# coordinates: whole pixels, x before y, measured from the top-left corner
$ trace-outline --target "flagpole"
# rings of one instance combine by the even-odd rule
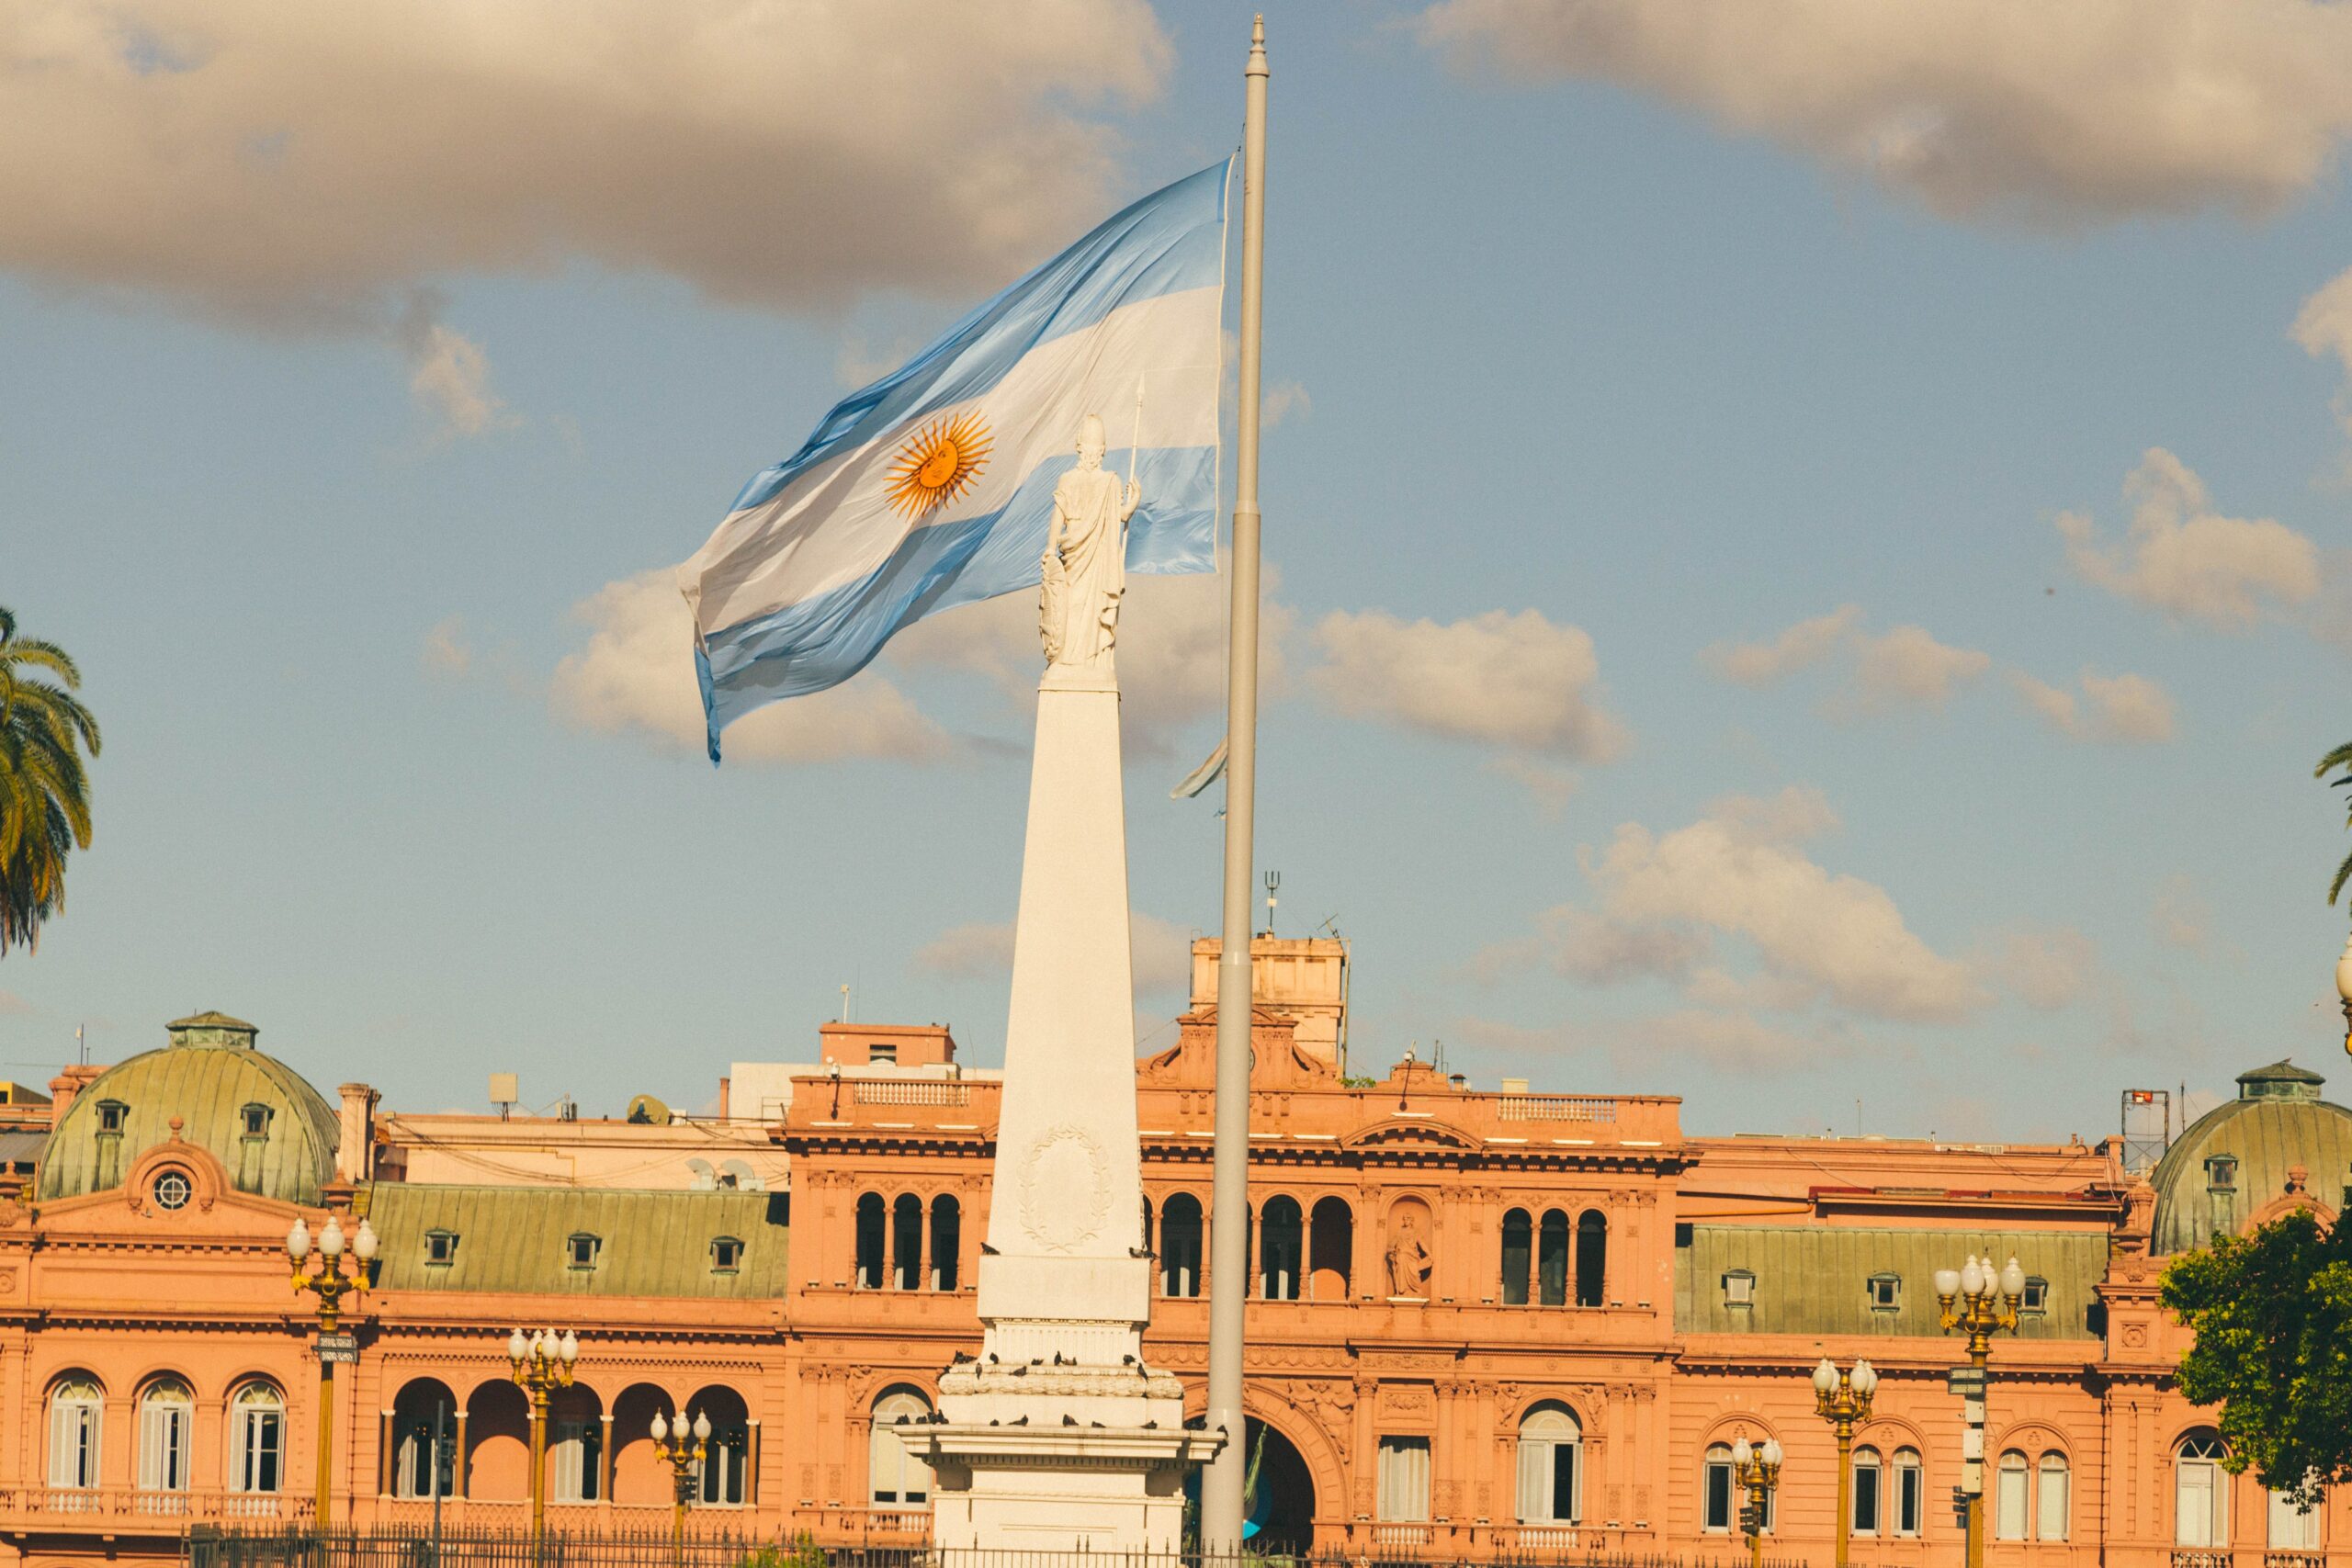
[[[1204,1553],[1237,1553],[1241,1550],[1246,1463],[1243,1407],[1243,1339],[1248,1264],[1249,1089],[1253,1008],[1251,911],[1260,593],[1260,517],[1258,501],[1266,111],[1269,74],[1261,15],[1255,21],[1245,76],[1246,96],[1236,500],[1233,520],[1222,942],[1218,971],[1206,1427],[1226,1437],[1204,1475],[1201,1542]]]

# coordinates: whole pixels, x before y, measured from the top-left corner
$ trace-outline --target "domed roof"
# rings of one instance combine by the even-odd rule
[[[2320,1099],[2324,1077],[2283,1060],[2239,1076],[2239,1096],[2202,1116],[2175,1142],[2149,1177],[2157,1197],[2152,1242],[2154,1253],[2170,1254],[2202,1247],[2217,1233],[2237,1235],[2254,1214],[2287,1194],[2291,1173],[2299,1169],[2310,1197],[2332,1209],[2344,1209],[2352,1175],[2352,1111]]]
[[[318,1091],[290,1067],[255,1049],[256,1026],[222,1013],[204,1012],[169,1023],[166,1046],[130,1058],[96,1076],[73,1098],[51,1134],[40,1168],[38,1197],[46,1201],[117,1188],[141,1155],[174,1137],[171,1121],[180,1119],[179,1138],[218,1157],[236,1190],[295,1203],[316,1204],[322,1184],[332,1179],[339,1129],[336,1112]]]

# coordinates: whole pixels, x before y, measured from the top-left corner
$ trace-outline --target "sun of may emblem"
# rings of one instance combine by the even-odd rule
[[[993,438],[975,410],[950,416],[942,414],[914,434],[895,456],[887,475],[888,497],[892,507],[917,520],[957,498],[971,487],[989,458]]]

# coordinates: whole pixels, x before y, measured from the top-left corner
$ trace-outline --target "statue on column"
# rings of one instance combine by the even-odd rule
[[[1419,1236],[1417,1217],[1408,1211],[1398,1217],[1397,1227],[1386,1253],[1391,1296],[1426,1298],[1433,1262],[1432,1255]]]
[[[1102,421],[1097,414],[1087,415],[1078,443],[1079,466],[1063,475],[1056,488],[1047,547],[1042,558],[1041,635],[1048,665],[1087,665],[1114,648],[1118,610],[1124,591],[1125,525],[1139,504],[1140,490],[1131,478],[1125,485],[1101,467],[1107,445]]]

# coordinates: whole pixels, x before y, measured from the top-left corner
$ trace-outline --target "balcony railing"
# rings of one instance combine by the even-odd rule
[[[1551,1122],[1599,1123],[1615,1122],[1617,1116],[1617,1102],[1614,1098],[1558,1095],[1507,1094],[1496,1096],[1497,1120],[1506,1122]]]
[[[971,1084],[958,1081],[855,1079],[854,1100],[856,1104],[940,1107],[967,1107],[971,1102]]]
[[[32,1524],[117,1526],[125,1521],[150,1521],[156,1530],[175,1532],[192,1522],[307,1524],[311,1516],[311,1499],[282,1494],[155,1490],[115,1487],[84,1488],[0,1488],[0,1517]]]

